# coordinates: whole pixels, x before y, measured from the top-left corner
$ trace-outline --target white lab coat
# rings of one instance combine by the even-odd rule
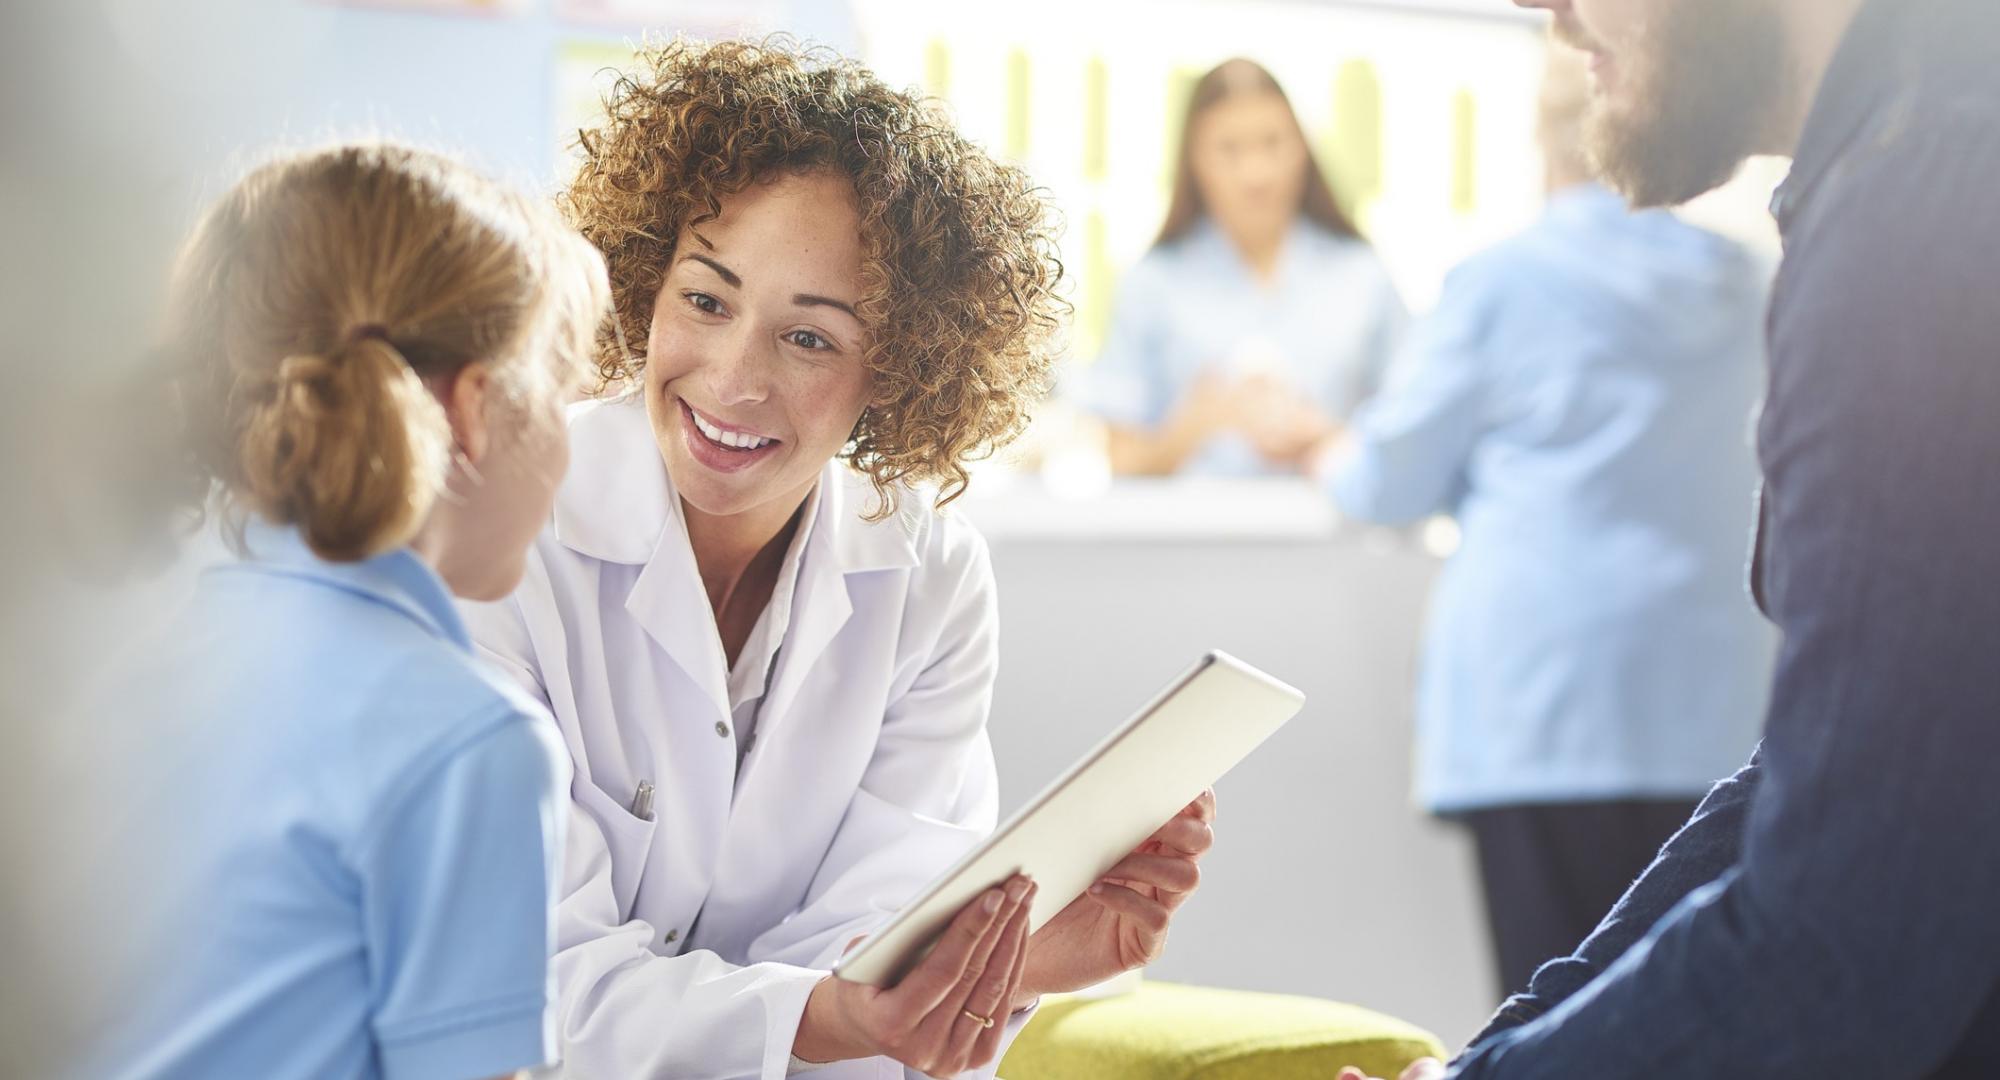
[[[611,1080],[781,1080],[808,992],[856,936],[867,933],[996,826],[997,777],[985,726],[998,656],[994,585],[984,541],[961,520],[938,517],[919,494],[881,523],[862,520],[874,496],[866,481],[838,462],[824,470],[787,628],[740,779],[722,646],[642,400],[630,396],[581,406],[571,415],[572,467],[516,595],[497,604],[467,605],[467,619],[480,648],[547,701],[574,760],[573,804],[554,962],[563,1075]],[[900,1064],[881,1058],[840,1063],[804,1074],[827,1080],[906,1077]],[[630,809],[639,782],[654,784],[653,820],[640,820]]]

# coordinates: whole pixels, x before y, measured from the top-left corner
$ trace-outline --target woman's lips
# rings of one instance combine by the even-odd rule
[[[741,471],[773,455],[782,444],[779,440],[772,439],[756,449],[729,446],[712,438],[703,432],[697,421],[697,415],[687,403],[676,399],[681,413],[684,438],[690,454],[697,462],[714,471],[728,473]],[[721,426],[710,422],[712,426]]]

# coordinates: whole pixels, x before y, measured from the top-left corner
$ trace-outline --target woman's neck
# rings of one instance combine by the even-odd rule
[[[1281,227],[1274,230],[1263,229],[1228,233],[1229,238],[1243,260],[1260,282],[1269,283],[1276,279],[1288,229]]]
[[[805,501],[813,489],[809,486],[796,495],[736,514],[711,515],[683,502],[683,516],[695,562],[725,646],[726,657],[732,666],[757,617],[770,600],[786,553],[797,530]]]

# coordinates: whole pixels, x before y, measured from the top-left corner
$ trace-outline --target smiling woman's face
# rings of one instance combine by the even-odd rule
[[[828,173],[780,176],[723,199],[718,218],[682,232],[652,314],[645,374],[648,413],[667,468],[681,498],[694,509],[719,517],[769,510],[781,519],[795,510],[827,463],[846,445],[868,401],[872,381],[863,361],[868,341],[857,314],[862,253],[858,211],[851,182]]]

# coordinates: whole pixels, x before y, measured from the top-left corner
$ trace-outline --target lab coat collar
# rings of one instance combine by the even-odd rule
[[[727,662],[679,511],[679,501],[661,457],[641,397],[629,395],[580,407],[571,417],[572,468],[557,499],[554,527],[559,542],[591,558],[643,567],[623,603],[649,634],[727,719]],[[768,719],[784,713],[805,675],[853,612],[847,576],[918,565],[916,494],[907,492],[897,513],[874,523],[863,519],[874,504],[870,484],[840,461],[829,462],[823,470],[795,594],[794,618],[782,644],[769,701],[761,714]]]
[[[606,562],[637,564],[648,562],[670,517],[670,485],[642,398],[633,392],[610,399],[583,402],[571,408],[569,419],[571,461],[567,476],[559,489],[553,515],[553,530],[558,541],[581,554]]]
[[[274,574],[313,581],[392,608],[426,629],[469,653],[471,649],[470,637],[447,586],[434,570],[410,549],[402,548],[358,562],[331,562],[313,553],[297,528],[254,519],[244,524],[242,533],[244,560],[225,569]]]
[[[782,723],[808,676],[852,614],[855,576],[877,571],[913,568],[920,563],[914,535],[920,524],[915,494],[906,491],[895,513],[879,521],[864,521],[864,515],[878,505],[871,483],[840,462],[832,462],[820,478],[818,509],[795,591],[793,618],[781,647],[768,699],[760,711],[760,740]]]
[[[922,494],[905,489],[894,513],[876,522],[864,518],[880,504],[871,482],[840,461],[830,462],[822,474],[819,487],[821,496],[817,525],[823,542],[832,549],[837,567],[846,575],[919,566],[917,537],[922,525]]]

